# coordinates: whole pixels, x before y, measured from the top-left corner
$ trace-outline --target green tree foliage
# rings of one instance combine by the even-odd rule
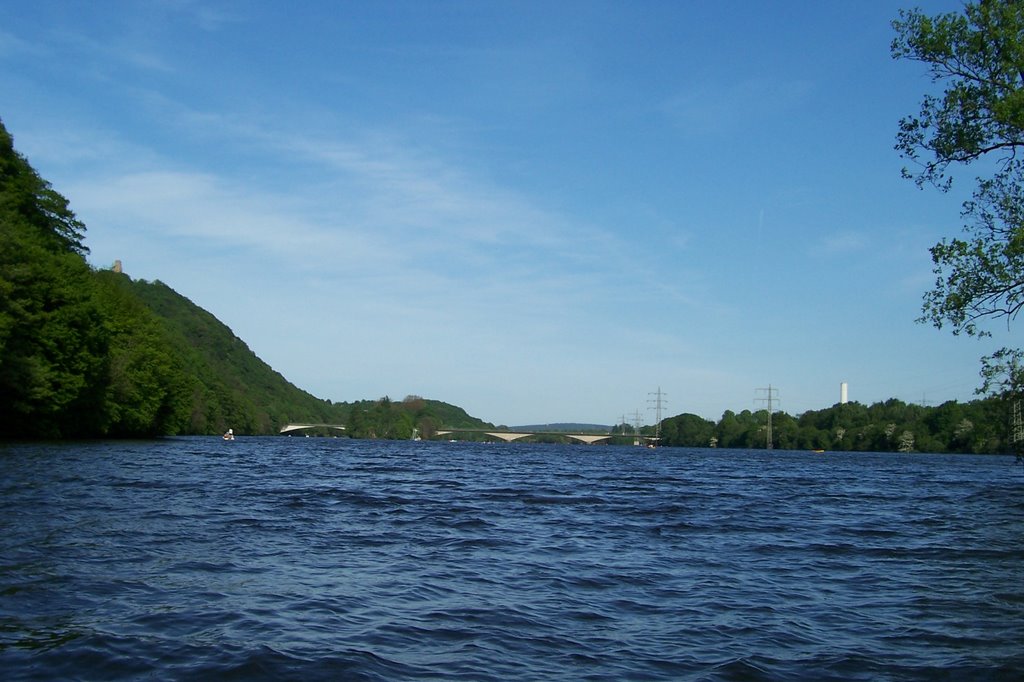
[[[252,352],[250,348],[217,318],[161,282],[124,279],[132,294],[150,310],[158,321],[172,355],[180,360],[186,377],[188,413],[178,430],[185,433],[221,433],[229,427],[242,434],[273,434],[288,422],[309,423],[345,423],[345,407],[315,397],[293,385]]]
[[[1006,414],[999,398],[987,398],[967,403],[947,402],[935,407],[924,407],[892,399],[867,406],[857,403],[838,404],[826,409],[806,412],[796,417],[783,412],[773,412],[773,447],[783,449],[833,450],[885,452],[916,451],[922,452],[995,453],[1008,451]],[[682,414],[662,421],[662,444],[667,446],[708,447],[713,441],[716,448],[766,448],[767,411],[744,411],[738,414],[727,410],[717,424],[692,414]]]
[[[661,428],[661,443],[668,445],[695,447],[710,447],[712,437],[715,435],[715,423],[693,414],[682,414],[663,420]]]
[[[418,396],[408,396],[401,402],[395,402],[386,396],[376,401],[357,401],[347,406],[346,426],[348,435],[357,438],[384,439],[409,439],[415,437],[426,439],[434,438],[441,427],[482,428],[493,428],[493,425],[470,416],[463,409],[443,402],[425,399]]]
[[[12,137],[0,122],[0,224],[7,226],[23,225],[32,229],[33,235],[38,243],[52,252],[69,252],[81,255],[89,252],[82,243],[85,227],[73,214],[66,199],[58,193],[36,173],[25,158],[15,151]]]
[[[174,353],[162,329],[160,321],[133,293],[127,276],[109,271],[95,272],[96,292],[104,314],[104,323],[109,342],[108,374],[104,389],[102,406],[103,420],[98,426],[104,436],[151,436],[176,433],[182,430],[187,412],[190,387],[180,356]]]
[[[0,435],[29,437],[144,436],[175,432],[180,419],[182,390],[180,365],[168,348],[154,316],[121,285],[121,275],[94,272],[84,260],[84,227],[69,209],[67,200],[54,191],[14,149],[11,137],[0,124],[0,355]]]
[[[97,395],[106,373],[107,339],[103,332],[99,308],[91,293],[91,272],[81,255],[81,226],[67,208],[66,204],[14,149],[11,138],[0,123],[0,407],[0,435],[73,436],[88,434],[97,415]]]
[[[969,201],[964,203],[965,237],[944,240],[931,249],[936,279],[934,288],[925,294],[921,321],[973,336],[988,336],[984,322],[1004,319],[1008,326],[1024,305],[1024,161],[1018,154],[1024,144],[1024,3],[1008,0],[983,0],[965,5],[963,12],[928,16],[919,10],[903,11],[893,25],[897,35],[891,46],[893,57],[925,63],[932,80],[945,88],[941,95],[925,95],[918,114],[901,119],[896,149],[916,167],[903,173],[920,185],[931,184],[946,192],[951,186],[950,168],[978,163],[984,170]],[[984,392],[1019,388],[1021,349],[1006,348],[983,360]]]

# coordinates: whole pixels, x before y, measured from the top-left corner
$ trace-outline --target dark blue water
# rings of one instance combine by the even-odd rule
[[[1007,457],[828,454],[505,444],[394,443],[311,438],[183,439],[152,442],[0,446],[0,670],[4,679],[559,680],[819,680],[1020,679],[1024,671],[1024,472]]]

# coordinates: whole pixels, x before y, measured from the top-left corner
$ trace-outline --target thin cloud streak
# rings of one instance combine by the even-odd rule
[[[808,97],[812,89],[811,83],[796,80],[786,81],[759,79],[750,79],[726,85],[707,82],[693,84],[669,98],[663,106],[664,113],[675,126],[689,135],[732,135],[758,125],[763,125],[764,118],[772,118],[798,108]]]

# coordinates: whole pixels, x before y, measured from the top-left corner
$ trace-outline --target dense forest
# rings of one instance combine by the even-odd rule
[[[162,283],[136,280],[113,270],[95,270],[85,261],[84,226],[73,214],[66,199],[54,190],[15,149],[12,138],[0,122],[0,438],[145,437],[179,434],[218,434],[230,428],[241,434],[274,434],[287,423],[344,424],[351,438],[432,438],[441,427],[493,428],[458,407],[413,395],[396,402],[387,398],[340,403],[322,400],[296,387],[260,359],[217,318]],[[923,407],[892,400],[868,406],[851,403],[793,416],[783,413],[772,414],[772,447],[786,449],[836,449],[860,451],[1000,452],[1009,450],[1007,401],[990,398],[963,404],[952,401],[936,407]],[[762,448],[767,446],[767,412],[726,412],[718,423],[688,413],[665,419],[660,428],[663,446]],[[619,426],[618,433],[630,434],[631,427]],[[654,426],[642,430],[652,436]]]

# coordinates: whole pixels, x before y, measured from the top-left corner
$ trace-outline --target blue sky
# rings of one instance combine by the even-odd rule
[[[598,2],[247,2],[235,1],[65,2],[12,0],[0,29],[0,115],[20,150],[86,222],[91,263],[106,268],[119,258],[131,277],[162,281],[219,317],[263,359],[302,389],[335,401],[415,394],[454,403],[488,422],[510,424],[564,421],[611,423],[636,412],[653,424],[652,391],[666,394],[666,414],[689,412],[717,420],[724,410],[758,409],[758,388],[777,387],[780,408],[793,414],[837,403],[840,382],[848,381],[850,398],[867,404],[892,397],[931,404],[974,398],[980,356],[1009,341],[1004,327],[988,342],[959,337],[914,322],[933,277],[928,247],[960,232],[959,205],[970,188],[970,168],[950,195],[919,189],[899,176],[903,162],[892,148],[899,118],[914,112],[930,84],[922,67],[888,56],[900,2]],[[922,3],[931,12],[957,10],[959,2]]]

